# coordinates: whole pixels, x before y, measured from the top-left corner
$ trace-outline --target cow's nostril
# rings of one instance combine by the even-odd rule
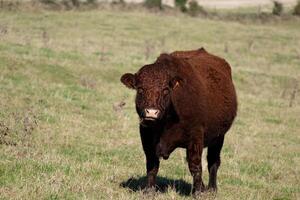
[[[144,114],[145,116],[143,117],[147,118],[152,119],[157,119],[159,116],[160,111],[157,109],[148,108],[144,110]]]

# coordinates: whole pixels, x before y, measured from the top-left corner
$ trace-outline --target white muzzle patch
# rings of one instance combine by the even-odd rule
[[[161,112],[157,109],[152,109],[153,108],[149,109],[145,109],[145,118],[146,120],[150,119],[148,120],[153,120],[157,119],[160,113]]]

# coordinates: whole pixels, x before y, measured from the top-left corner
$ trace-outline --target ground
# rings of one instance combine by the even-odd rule
[[[299,94],[300,66],[300,19],[269,22],[265,24],[243,23],[193,18],[181,15],[167,15],[136,11],[96,10],[92,11],[22,11],[18,12],[0,11],[0,199],[190,199],[191,184],[192,180],[185,159],[185,151],[181,149],[176,150],[167,161],[162,161],[158,183],[161,191],[152,196],[145,195],[140,189],[145,182],[145,162],[138,131],[138,119],[134,107],[135,92],[124,87],[119,80],[121,75],[126,72],[135,72],[144,64],[153,62],[160,53],[204,47],[210,52],[225,58],[231,65],[239,102],[239,110],[236,121],[226,137],[222,155],[222,163],[218,174],[219,190],[216,196],[210,193],[203,194],[203,199],[300,199],[300,193],[300,98]],[[204,179],[207,184],[207,172],[204,154],[203,158]]]

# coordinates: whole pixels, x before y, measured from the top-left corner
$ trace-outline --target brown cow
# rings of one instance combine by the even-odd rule
[[[125,73],[121,78],[121,82],[130,88],[137,90],[136,101],[136,110],[140,118],[140,132],[142,143],[146,158],[147,178],[147,188],[154,187],[156,177],[159,167],[159,158],[168,159],[169,155],[175,148],[179,147],[187,149],[187,158],[189,169],[193,177],[193,193],[200,194],[204,189],[204,185],[202,181],[202,168],[201,159],[203,148],[208,147],[207,159],[208,163],[209,179],[208,188],[216,192],[217,186],[216,178],[218,168],[220,164],[220,152],[222,148],[225,133],[228,131],[232,124],[237,112],[237,100],[234,86],[232,81],[230,65],[223,59],[208,53],[207,51],[202,48],[198,50],[188,51],[177,51],[170,54],[161,54],[153,64],[143,66],[136,74]]]

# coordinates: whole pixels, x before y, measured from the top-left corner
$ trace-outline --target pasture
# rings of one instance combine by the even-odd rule
[[[236,121],[227,135],[221,156],[222,162],[218,175],[219,190],[216,196],[209,193],[203,194],[202,199],[279,199],[284,200],[300,198],[300,29],[300,20],[296,18],[284,21],[278,20],[264,24],[259,23],[226,21],[193,18],[179,14],[166,14],[135,11],[119,11],[107,9],[87,11],[22,11],[16,12],[0,11],[0,199],[193,199],[190,195],[192,180],[185,159],[185,151],[179,148],[170,156],[169,160],[161,162],[158,181],[160,191],[153,196],[144,195],[140,188],[145,182],[145,162],[138,130],[138,118],[135,112],[134,101],[135,92],[126,88],[119,81],[121,75],[126,72],[136,72],[142,65],[153,62],[160,53],[205,47],[207,51],[225,58],[231,64],[239,102],[239,109]],[[204,181],[208,180],[205,157],[206,152],[203,157]]]

